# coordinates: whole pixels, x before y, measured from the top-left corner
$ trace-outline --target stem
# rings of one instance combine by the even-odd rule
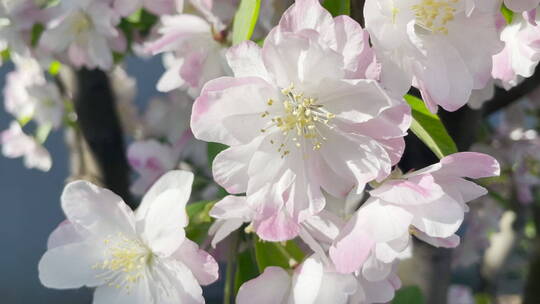
[[[234,302],[233,297],[234,299],[234,290],[235,286],[234,281],[234,277],[236,265],[237,254],[239,243],[239,237],[238,232],[231,235],[230,244],[230,249],[227,262],[226,273],[226,278],[224,290],[224,297],[223,304],[230,304]]]

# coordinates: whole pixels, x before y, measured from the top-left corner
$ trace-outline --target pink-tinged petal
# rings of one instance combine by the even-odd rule
[[[456,201],[463,204],[469,202],[487,194],[489,192],[485,188],[478,185],[473,182],[460,178],[447,178],[438,180],[438,181],[443,188],[446,193]]]
[[[331,271],[330,272],[327,267],[323,275],[321,283],[314,303],[319,304],[331,303],[340,304],[345,304],[350,303],[349,300],[350,296],[356,292],[357,282],[353,274],[342,274]],[[308,288],[304,292],[312,291],[312,289]],[[295,302],[298,303],[306,303],[304,302]]]
[[[228,219],[235,218],[242,219],[248,221],[251,219],[253,212],[245,197],[232,196],[230,195],[224,198],[220,201],[215,204],[209,213],[210,216],[219,219]]]
[[[286,303],[291,286],[291,278],[285,270],[279,267],[267,267],[261,275],[243,284],[239,290],[236,299],[236,303],[241,304],[249,304],[254,303],[255,299],[258,304],[265,304]]]
[[[318,0],[298,0],[284,13],[279,23],[279,30],[286,32],[298,32],[305,29],[309,29],[321,31],[329,30],[333,28],[334,22],[330,13],[322,7]]]
[[[143,0],[144,8],[150,12],[156,15],[167,15],[165,14],[171,15],[182,11],[183,5],[182,0]]]
[[[441,198],[444,194],[443,190],[440,185],[439,187],[432,175],[426,174],[424,175],[414,176],[404,180],[389,180],[379,187],[369,192],[371,195],[387,202],[399,205],[416,205],[427,204],[437,199]]]
[[[153,303],[179,303],[204,304],[204,299],[202,293],[202,289],[197,279],[192,272],[189,267],[182,262],[171,259],[165,261],[157,259],[150,270],[149,268],[151,277],[158,277],[162,279],[158,280],[148,280],[150,291],[163,290],[163,292],[153,293]]]
[[[177,89],[185,85],[186,82],[180,76],[180,70],[184,63],[184,59],[183,58],[179,59],[172,59],[164,74],[162,75],[157,84],[157,90],[161,92],[169,92],[175,89]]]
[[[138,8],[139,9],[142,4],[142,0],[115,0],[113,4],[113,9],[117,12],[122,16],[128,16],[135,12]]]
[[[462,223],[464,218],[464,211],[463,206],[446,195],[444,197],[429,204],[413,206],[403,206],[408,211],[415,215],[414,216],[412,223],[417,229],[422,231],[431,237],[446,238],[451,236],[458,230]]]
[[[172,257],[180,261],[188,267],[201,285],[207,285],[216,281],[219,276],[218,268],[219,268],[217,263],[213,257],[203,250],[199,249],[198,245],[189,239],[185,239],[179,249],[174,253]]]
[[[385,279],[391,273],[393,264],[389,263],[385,263],[381,261],[373,254],[369,256],[369,257],[363,265],[362,268],[362,274],[367,280],[372,281],[380,281]]]
[[[337,198],[345,198],[351,191],[355,186],[355,181],[343,176],[342,172],[338,169],[331,167],[322,157],[315,155],[309,159],[313,175],[312,176],[313,180],[317,182],[323,189],[331,195]]]
[[[194,103],[191,120],[191,128],[196,138],[211,142],[218,142],[230,145],[236,145],[243,142],[247,143],[261,134],[261,129],[266,127],[267,120],[260,118],[261,113],[267,110],[267,103],[269,99],[278,100],[276,89],[260,78],[237,78],[223,77],[208,82],[203,88],[201,95]],[[249,123],[245,123],[250,115],[255,119],[249,119]],[[225,121],[234,128],[229,128],[225,125]]]
[[[281,88],[286,88],[295,83],[295,88],[302,91],[307,94],[311,91],[318,91],[318,87],[325,78],[336,79],[343,78],[345,71],[343,68],[343,61],[341,56],[333,50],[320,44],[317,32],[309,31],[303,35],[288,33],[281,33],[277,39],[272,40],[270,35],[265,42],[262,52],[263,59],[268,72],[273,78],[276,84]],[[273,32],[278,31],[275,28]]]
[[[369,44],[369,33],[361,28],[361,26],[354,20],[348,16],[343,15],[335,18],[335,34],[337,46],[336,50],[342,54],[347,72],[347,78],[362,79],[378,79],[378,75],[370,74],[370,69],[377,64],[375,60],[375,55]]]
[[[395,291],[401,287],[401,282],[398,276],[392,273],[389,277],[384,280],[372,282],[363,278],[364,277],[359,278],[359,287],[358,289],[363,291],[363,297],[360,297],[360,301],[351,300],[352,303],[386,303],[391,301],[394,297]],[[353,297],[353,299],[359,299],[354,297]]]
[[[343,229],[341,235],[330,248],[329,255],[334,264],[337,271],[341,273],[351,273],[358,270],[367,259],[375,243],[367,231],[365,231],[361,225],[355,225],[359,215],[355,215]]]
[[[61,204],[68,220],[74,224],[80,226],[93,235],[106,237],[112,233],[121,232],[129,236],[134,234],[134,218],[133,213],[120,197],[108,190],[104,189],[85,181],[75,181],[65,186],[61,199]]]
[[[149,140],[147,141],[138,141],[131,144],[128,149],[127,153],[128,161],[132,167],[134,169],[140,174],[140,178],[131,188],[133,193],[141,195],[145,193],[156,180],[166,172],[174,168],[177,163],[178,156],[170,146],[166,144],[162,144],[155,140]]]
[[[245,222],[250,222],[253,216],[253,209],[247,202],[246,197],[228,196],[223,199],[214,205],[214,207],[210,210],[209,215],[217,219],[215,223],[209,228],[209,235],[214,235],[211,244],[215,248],[217,243],[224,239],[232,232],[238,229]]]
[[[293,303],[316,303],[318,292],[321,288],[324,274],[324,268],[322,262],[314,258],[307,258],[295,272],[293,278],[293,284],[292,295]]]
[[[383,111],[391,106],[394,102],[379,85],[376,81],[370,80],[345,80],[323,79],[318,86],[318,98],[321,104],[323,104],[326,110],[336,115],[336,119],[343,120],[349,123],[363,123],[380,115]]]
[[[200,52],[191,52],[184,57],[183,63],[180,69],[180,75],[182,79],[186,82],[188,86],[193,87],[199,87],[201,84],[201,80],[204,70],[204,65],[208,55],[204,50]]]
[[[265,213],[265,216],[261,219],[255,219],[253,222],[254,227],[257,234],[262,240],[275,242],[290,240],[297,236],[299,232],[299,226],[284,209],[271,211],[268,207]]]
[[[48,239],[47,246],[48,249],[52,249],[58,247],[74,243],[82,242],[88,236],[88,232],[81,227],[77,227],[71,223],[67,220],[65,220],[51,233]]]
[[[187,14],[179,14],[181,15],[167,16],[162,16],[161,21],[163,25],[158,32],[163,36],[156,41],[151,43],[147,46],[147,50],[155,55],[156,54],[169,51],[175,51],[178,47],[187,42],[194,37],[202,35],[208,35],[210,38],[211,32],[211,27],[209,23],[202,18],[195,15]]]
[[[355,221],[351,219],[348,225],[362,229],[368,233],[377,243],[384,242],[389,242],[403,237],[403,235],[407,232],[413,218],[413,214],[412,214],[400,206],[386,203],[374,197],[371,198],[357,211]]]
[[[350,133],[335,132],[327,136],[323,134],[327,139],[323,144],[319,151],[327,165],[337,172],[340,172],[346,179],[354,181],[356,185],[361,186],[375,179],[381,181],[389,175],[391,168],[391,161],[384,148],[371,138]],[[334,147],[340,147],[338,150]],[[326,188],[326,185],[321,185]]]
[[[154,253],[166,257],[170,255],[181,245],[184,240],[185,235],[184,228],[188,222],[185,206],[190,196],[193,179],[193,173],[185,171],[171,171],[158,180],[143,199],[142,203],[136,212],[137,224],[137,229]]]
[[[259,77],[266,80],[269,80],[269,76],[264,65],[262,58],[262,50],[255,42],[249,41],[245,41],[230,48],[226,55],[227,61],[234,73],[235,77]]]
[[[246,193],[249,177],[248,172],[249,159],[251,159],[259,145],[259,141],[256,140],[251,143],[244,145],[231,147],[218,154],[214,159],[212,167],[214,179],[219,185],[226,189],[229,193],[233,194]]]
[[[540,3],[540,1],[538,0],[505,0],[504,2],[507,7],[511,10],[515,12],[523,12],[531,10],[537,8]]]
[[[418,65],[415,72],[418,87],[421,91],[424,100],[430,111],[436,112],[436,105],[441,105],[446,111],[455,111],[465,105],[469,99],[473,86],[473,80],[464,61],[458,52],[454,47],[444,40],[437,40],[437,46],[427,46],[437,50],[437,53],[433,53],[427,54],[425,66]],[[445,54],[439,53],[440,48],[445,48]]]
[[[496,159],[488,155],[474,152],[463,152],[457,153],[445,157],[439,162],[442,164],[442,168],[436,174],[474,178],[480,178],[491,177],[500,175],[500,166]]]
[[[40,280],[43,285],[49,288],[63,289],[78,288],[83,286],[94,287],[104,283],[105,276],[98,276],[101,270],[93,268],[95,264],[104,260],[103,248],[96,246],[96,240],[78,243],[74,243],[54,248],[47,251],[40,260],[38,267]]]
[[[459,246],[460,242],[460,237],[454,234],[448,237],[444,238],[442,238],[432,237],[423,232],[416,229],[415,229],[413,233],[414,236],[423,241],[435,247],[440,248],[455,248]]]
[[[210,227],[208,231],[209,235],[213,236],[211,243],[212,247],[216,248],[217,244],[219,243],[227,237],[233,232],[240,228],[244,223],[243,219],[234,218],[230,219],[217,219]]]
[[[142,304],[154,302],[152,298],[152,292],[149,286],[151,283],[144,275],[139,279],[132,283],[131,287],[127,293],[125,289],[106,284],[98,287],[94,292],[92,304]]]

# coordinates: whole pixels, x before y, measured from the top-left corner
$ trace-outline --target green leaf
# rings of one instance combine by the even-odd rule
[[[260,0],[241,0],[239,7],[235,15],[233,25],[233,46],[243,41],[250,39],[252,35],[256,25],[258,19],[260,6]]]
[[[10,50],[8,49],[3,49],[5,50],[1,51],[0,55],[2,59],[2,61],[9,61],[10,59]]]
[[[507,24],[511,24],[513,20],[514,14],[514,12],[508,8],[503,4],[501,7],[501,12],[507,23]]]
[[[305,256],[302,250],[293,241],[281,242],[271,242],[263,241],[255,237],[255,254],[258,267],[260,272],[262,273],[266,267],[273,266],[281,267],[285,269],[290,269],[294,265],[301,263]]]
[[[228,146],[218,143],[209,142],[207,147],[207,151],[209,164],[212,164],[214,159],[219,153],[228,148]]]
[[[397,291],[393,301],[392,300],[392,304],[424,304],[425,302],[422,292],[418,286],[406,286],[408,287],[404,287]]]
[[[409,95],[405,95],[405,99],[412,109],[413,120],[411,125],[411,129],[414,134],[431,149],[436,156],[440,158],[458,152],[456,145],[437,115],[430,112],[426,107],[423,101],[416,97]]]
[[[36,47],[38,43],[45,28],[42,24],[38,23],[37,23],[33,25],[31,32],[31,45],[32,47]]]
[[[241,285],[246,282],[258,276],[259,274],[255,257],[252,246],[250,247],[239,254],[238,253],[237,262],[237,267],[235,273],[235,293],[236,295]]]
[[[325,0],[323,4],[324,7],[335,17],[341,15],[350,15],[351,5],[350,0]]]
[[[475,297],[475,303],[478,304],[490,304],[492,303],[489,295],[484,293],[479,293],[481,294],[477,294],[473,297]]]
[[[205,241],[208,236],[208,230],[212,223],[212,219],[209,215],[209,212],[212,208],[216,201],[202,201],[200,202],[192,203],[187,205],[186,208],[187,214],[189,218],[189,224],[186,228],[186,236],[191,240],[199,244]]]

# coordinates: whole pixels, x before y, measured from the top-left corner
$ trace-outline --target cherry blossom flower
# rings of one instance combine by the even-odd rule
[[[49,125],[55,128],[60,127],[63,118],[64,108],[63,100],[56,85],[47,81],[39,64],[36,60],[30,57],[14,57],[16,69],[8,74],[7,81],[4,91],[4,97],[5,107],[7,111],[21,121],[26,121],[34,118],[39,125]]]
[[[134,170],[139,174],[139,177],[130,188],[131,192],[137,195],[143,195],[162,175],[176,167],[178,163],[178,156],[168,144],[162,144],[155,140],[148,140],[146,141],[138,141],[131,144],[128,149],[127,155],[129,163]]]
[[[2,145],[2,153],[5,157],[14,158],[24,157],[24,163],[26,167],[30,169],[34,168],[43,171],[49,171],[52,166],[52,160],[48,151],[34,138],[25,134],[21,128],[18,122],[14,121],[10,124],[10,128],[0,133],[0,142]]]
[[[56,12],[55,16],[48,24],[40,39],[40,46],[46,50],[50,51],[56,54],[66,52],[72,64],[78,67],[84,66],[88,68],[98,68],[106,70],[111,69],[113,62],[112,49],[118,46],[122,46],[123,37],[115,27],[120,21],[118,16],[108,4],[103,1],[75,0],[77,1],[62,1],[58,6],[53,8]]]
[[[492,67],[491,57],[502,49],[495,21],[495,12],[486,12],[475,9],[468,17],[464,1],[454,0],[406,0],[402,1],[384,0],[367,0],[364,10],[366,27],[370,33],[378,58],[382,64],[381,82],[386,83],[390,77],[396,85],[393,89],[404,94],[412,84],[419,89],[426,104],[431,111],[435,113],[438,104],[448,111],[455,111],[468,102],[472,89],[483,89],[489,80]],[[476,47],[479,43],[482,47]]]
[[[215,204],[208,214],[216,220],[209,229],[208,234],[214,236],[210,244],[215,248],[218,243],[224,239],[231,233],[241,227],[244,223],[248,223],[252,221],[255,209],[248,202],[245,197],[228,196]]]
[[[400,101],[392,99],[376,81],[368,79],[348,79],[366,74],[367,66],[361,63],[372,62],[373,56],[364,50],[367,46],[364,33],[358,24],[347,17],[333,18],[317,1],[300,0],[285,13],[279,25],[269,35],[262,49],[252,42],[245,42],[231,49],[226,56],[236,77],[223,77],[208,82],[194,105],[191,124],[195,137],[205,141],[222,143],[232,147],[217,155],[213,165],[214,179],[231,194],[247,193],[247,200],[259,206],[253,224],[260,237],[266,240],[283,240],[292,238],[298,234],[299,223],[322,210],[326,201],[320,188],[337,197],[344,197],[356,186],[362,187],[372,179],[383,180],[390,172],[390,167],[399,160],[404,146],[403,138],[410,123],[409,108]]]
[[[236,299],[237,304],[253,303],[253,299],[257,299],[257,303],[300,304],[321,303],[365,304],[389,302],[394,296],[394,292],[401,285],[398,277],[394,273],[387,279],[377,282],[370,282],[353,274],[341,274],[334,271],[331,265],[326,265],[318,256],[312,256],[307,259],[290,274],[280,267],[267,267],[259,277],[245,283],[241,286]]]
[[[499,53],[493,57],[493,69],[492,74],[495,79],[500,79],[504,87],[507,89],[517,85],[519,81],[519,77],[528,77],[532,76],[537,65],[540,60],[540,48],[538,45],[540,41],[540,25],[536,24],[531,24],[526,18],[525,13],[522,14],[515,14],[512,23],[504,28],[501,33],[501,40],[505,42],[505,48]]]
[[[218,276],[218,266],[214,259],[186,237],[184,230],[188,220],[185,210],[185,205],[189,198],[194,175],[185,171],[172,171],[162,177],[147,193],[136,211],[132,212],[119,197],[110,191],[84,181],[76,181],[67,185],[62,196],[62,207],[68,219],[50,235],[48,249],[39,263],[39,276],[42,284],[50,288],[64,289],[77,288],[84,286],[95,287],[94,303],[204,303],[201,286],[214,282]]]
[[[181,88],[187,88],[190,95],[197,96],[201,88],[208,80],[230,74],[229,70],[224,61],[225,47],[224,43],[226,38],[222,32],[223,28],[220,28],[199,16],[187,14],[161,16],[161,25],[157,31],[162,37],[149,44],[148,50],[153,54],[165,53],[164,62],[167,70],[158,83],[157,87],[158,91],[166,92]]]
[[[410,234],[437,247],[456,247],[459,243],[459,237],[455,235],[469,209],[466,203],[488,193],[486,189],[464,178],[480,178],[496,176],[500,173],[498,162],[490,156],[472,152],[464,152],[450,155],[444,158],[438,163],[418,171],[406,174],[401,177],[392,177],[370,192],[371,197],[360,209],[346,225],[330,250],[330,256],[340,272],[351,272],[364,265],[364,275],[370,272],[375,277],[387,273],[391,263],[408,246]],[[376,259],[368,259],[365,254],[350,254],[360,238],[365,240],[368,236],[376,243],[370,256]]]

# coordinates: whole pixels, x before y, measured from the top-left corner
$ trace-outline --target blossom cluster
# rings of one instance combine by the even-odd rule
[[[209,252],[218,257],[223,248],[242,248],[235,243],[254,238],[258,243],[298,243],[307,257],[291,261],[289,268],[270,265],[260,268],[260,274],[238,288],[236,303],[387,303],[401,286],[398,270],[400,261],[411,256],[414,238],[438,248],[456,248],[460,243],[458,232],[470,208],[468,203],[489,193],[474,180],[498,176],[502,172],[498,160],[481,152],[451,152],[432,165],[404,173],[399,167],[406,148],[405,139],[414,124],[411,107],[403,97],[414,87],[419,91],[428,115],[443,110],[453,112],[467,106],[478,108],[493,95],[495,85],[508,90],[533,74],[540,59],[540,27],[536,13],[538,0],[365,0],[365,29],[348,15],[333,16],[316,0],[262,0],[253,39],[233,44],[231,25],[241,1],[231,0],[0,0],[0,49],[8,53],[16,68],[8,75],[4,95],[5,108],[15,119],[1,135],[2,153],[7,157],[24,157],[26,167],[47,171],[52,167],[51,157],[43,145],[49,131],[74,124],[72,84],[61,85],[65,70],[55,71],[54,67],[106,70],[110,75],[123,128],[133,138],[125,154],[137,176],[130,191],[143,200],[134,212],[116,194],[83,180],[67,184],[60,202],[67,219],[49,236],[48,249],[39,263],[40,282],[51,288],[95,287],[94,303],[204,303],[201,286],[218,280],[218,264]],[[157,91],[169,94],[152,99],[142,115],[132,104],[137,86],[121,67],[122,57],[130,52],[141,57],[162,55],[165,71],[157,83]],[[518,133],[509,135],[520,138],[515,153],[497,159],[519,164],[515,182],[519,187],[519,201],[531,203],[532,187],[540,184],[537,172],[529,171],[531,160],[538,164],[538,139],[525,131]],[[186,211],[195,176],[216,181],[194,196],[198,199],[216,199],[207,211],[212,220],[207,239],[198,244],[186,236],[190,219]],[[206,142],[226,146],[209,163]],[[35,121],[35,135],[27,135],[29,121]],[[478,145],[472,150],[498,154]],[[482,212],[473,208],[474,217],[482,218]],[[501,6],[513,14],[502,15]],[[500,142],[509,131],[501,130]]]

